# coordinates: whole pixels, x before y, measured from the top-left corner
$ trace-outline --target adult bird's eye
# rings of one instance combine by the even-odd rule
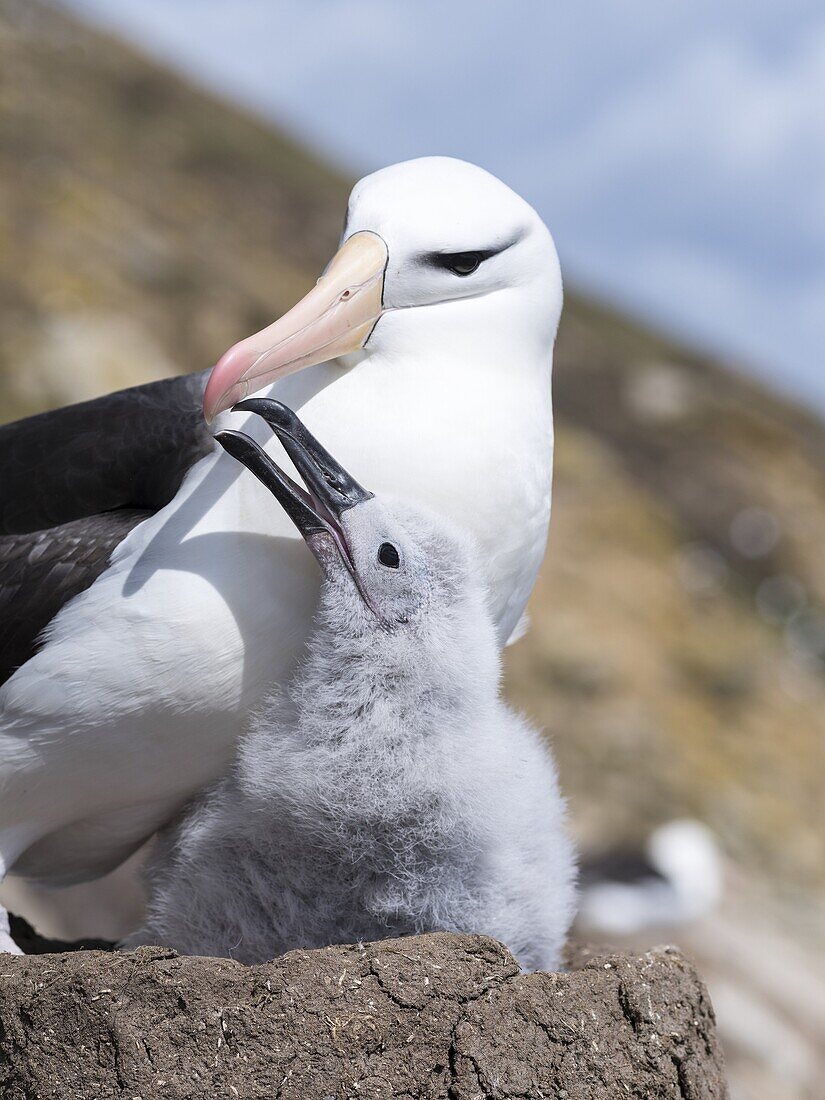
[[[485,257],[481,252],[463,252],[452,254],[444,254],[441,259],[444,267],[455,275],[463,277],[470,275],[476,271]]]
[[[383,542],[379,548],[378,553],[378,560],[384,567],[395,569],[399,568],[400,562],[400,557],[398,551],[394,545],[388,542]]]

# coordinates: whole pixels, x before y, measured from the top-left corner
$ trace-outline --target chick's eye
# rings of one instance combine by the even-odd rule
[[[398,551],[394,545],[388,542],[383,542],[379,548],[378,553],[378,559],[381,564],[388,568],[395,569],[399,568],[400,562],[400,557]]]

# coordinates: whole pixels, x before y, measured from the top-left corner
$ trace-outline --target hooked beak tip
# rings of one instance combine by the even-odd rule
[[[235,344],[217,362],[210,373],[203,395],[203,411],[206,422],[210,425],[220,413],[230,408],[238,401],[246,397],[246,384],[243,377],[246,365],[237,363],[242,356],[246,357],[239,344]]]

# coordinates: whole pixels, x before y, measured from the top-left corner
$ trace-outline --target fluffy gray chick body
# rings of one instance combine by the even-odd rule
[[[575,863],[553,759],[536,730],[501,702],[498,648],[476,558],[466,539],[442,521],[407,507],[368,499],[339,516],[346,555],[332,538],[309,540],[326,574],[316,621],[304,660],[287,688],[268,696],[247,731],[233,772],[199,798],[162,834],[148,869],[149,898],[146,924],[124,944],[161,943],[187,954],[228,956],[251,964],[291,950],[438,930],[485,933],[505,942],[526,969],[555,969],[574,910]],[[376,551],[389,543],[398,555],[398,566],[382,566]]]

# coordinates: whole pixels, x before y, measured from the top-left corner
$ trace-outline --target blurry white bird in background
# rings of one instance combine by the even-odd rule
[[[586,929],[616,935],[630,934],[651,927],[678,924],[695,920],[712,911],[720,902],[723,889],[723,861],[716,838],[709,828],[697,820],[679,819],[661,826],[650,835],[642,851],[612,851],[584,866],[578,922]]]

